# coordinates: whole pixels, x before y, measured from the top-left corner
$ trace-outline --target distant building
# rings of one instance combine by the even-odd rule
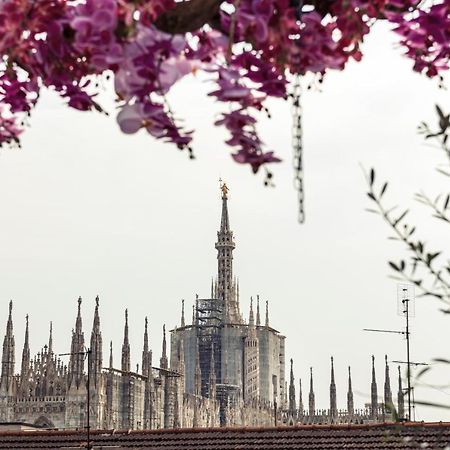
[[[98,297],[96,303],[90,342],[85,341],[82,323],[80,297],[71,343],[69,364],[65,365],[55,353],[51,326],[48,343],[33,359],[30,354],[28,316],[26,320],[25,342],[22,353],[20,374],[15,374],[15,348],[11,301],[3,346],[0,386],[0,422],[22,422],[48,428],[81,428],[87,426],[88,373],[89,381],[90,427],[98,429],[152,429],[161,428],[268,425],[277,424],[355,423],[389,421],[393,417],[384,405],[393,405],[387,360],[383,402],[378,401],[374,364],[372,370],[371,403],[361,410],[355,410],[349,369],[347,404],[345,409],[337,409],[333,359],[331,364],[330,403],[326,410],[316,410],[312,368],[308,404],[304,406],[301,388],[297,399],[292,359],[288,381],[285,372],[285,337],[270,325],[267,301],[262,319],[259,298],[251,302],[248,322],[244,320],[240,311],[239,286],[232,267],[235,244],[230,226],[228,210],[228,188],[222,184],[222,209],[220,229],[217,234],[218,270],[217,278],[212,284],[209,298],[196,298],[191,323],[187,323],[183,304],[180,326],[170,332],[170,354],[168,354],[165,329],[159,368],[153,367],[146,318],[141,368],[131,371],[128,317],[126,310],[120,369],[114,366],[111,343],[109,361],[104,364]],[[403,418],[404,404],[400,376],[397,414]],[[86,345],[91,349],[87,359],[85,351]]]

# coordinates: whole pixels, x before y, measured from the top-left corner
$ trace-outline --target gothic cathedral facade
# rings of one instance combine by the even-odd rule
[[[310,381],[308,408],[304,409],[301,388],[297,399],[291,359],[289,381],[285,373],[285,337],[270,325],[267,301],[260,312],[259,296],[254,306],[252,299],[248,320],[244,320],[240,310],[239,285],[233,274],[233,252],[235,245],[228,214],[228,188],[222,184],[222,204],[221,221],[216,243],[218,270],[208,298],[196,298],[191,323],[187,323],[183,305],[180,325],[170,332],[170,351],[167,347],[165,328],[159,367],[154,367],[149,343],[147,318],[145,322],[141,366],[136,372],[131,370],[128,315],[126,310],[120,369],[114,365],[111,343],[109,361],[104,363],[98,296],[96,302],[90,341],[85,340],[82,322],[80,297],[75,325],[72,333],[69,362],[65,365],[55,352],[51,328],[48,343],[33,359],[30,354],[28,315],[26,319],[25,338],[19,374],[15,370],[15,347],[11,301],[3,346],[0,386],[0,422],[25,422],[48,428],[82,428],[88,426],[93,429],[141,429],[226,426],[251,426],[304,423],[343,423],[392,420],[389,406],[392,402],[388,365],[386,361],[384,402],[378,401],[374,364],[372,368],[371,403],[360,410],[354,410],[350,371],[346,409],[337,410],[333,360],[331,365],[330,406],[325,410],[316,410],[312,373]],[[403,413],[403,393],[400,375],[397,409],[400,418]]]

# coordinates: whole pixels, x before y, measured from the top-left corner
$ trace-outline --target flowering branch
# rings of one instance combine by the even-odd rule
[[[448,1],[438,0],[417,4],[417,0],[312,0],[302,2],[287,0],[191,0],[181,2],[170,0],[0,0],[0,145],[19,145],[25,117],[31,114],[43,88],[53,89],[73,108],[82,111],[93,110],[105,112],[96,100],[97,94],[95,79],[107,74],[113,78],[118,110],[117,119],[122,132],[131,133],[144,129],[153,136],[191,152],[192,132],[183,130],[178,126],[165,98],[175,83],[185,76],[200,70],[216,73],[218,88],[211,95],[230,106],[230,112],[224,113],[215,125],[227,127],[232,137],[226,142],[233,150],[232,157],[236,162],[249,165],[254,173],[281,158],[266,150],[257,134],[257,115],[266,110],[265,102],[269,97],[287,99],[286,86],[291,74],[313,73],[323,77],[330,70],[343,70],[350,59],[361,60],[361,43],[376,21],[382,19],[392,23],[407,56],[414,61],[414,70],[439,78],[448,65],[450,54],[450,5]]]

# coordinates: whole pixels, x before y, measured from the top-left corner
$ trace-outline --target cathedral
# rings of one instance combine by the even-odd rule
[[[78,298],[78,310],[72,335],[68,365],[63,363],[54,347],[51,326],[48,342],[38,354],[32,357],[30,353],[28,315],[19,374],[15,369],[15,346],[12,311],[14,305],[10,302],[3,347],[0,386],[0,423],[21,422],[45,428],[72,429],[143,429],[236,426],[264,426],[282,424],[314,424],[384,422],[393,420],[393,403],[388,362],[386,358],[383,402],[378,396],[374,360],[372,356],[371,401],[360,409],[354,407],[350,368],[348,373],[347,404],[343,410],[337,407],[333,359],[329,387],[330,401],[328,409],[316,409],[312,368],[307,406],[303,403],[301,380],[296,390],[292,359],[288,377],[285,372],[285,336],[271,326],[267,301],[261,308],[259,297],[251,300],[248,320],[244,319],[240,310],[239,285],[233,275],[233,252],[235,244],[228,213],[228,188],[224,183],[221,187],[221,220],[216,243],[218,270],[208,298],[196,298],[190,322],[186,320],[183,300],[180,324],[170,332],[170,350],[167,344],[165,327],[159,364],[155,367],[149,345],[147,318],[144,327],[141,365],[134,372],[131,368],[128,317],[126,310],[120,368],[114,364],[111,343],[108,360],[104,359],[98,296],[96,300],[90,340],[85,339],[81,311],[82,299]],[[402,418],[404,414],[404,401],[400,373],[395,416]]]

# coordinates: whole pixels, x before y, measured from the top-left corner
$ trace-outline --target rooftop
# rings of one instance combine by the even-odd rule
[[[408,450],[424,448],[435,449],[450,449],[450,422],[430,423],[416,422],[411,423],[348,425],[318,425],[287,427],[245,428],[179,429],[124,431],[91,431],[91,444],[93,449],[110,447],[128,449],[139,448],[165,450],[297,450],[320,450],[347,449],[361,450],[370,449],[384,450],[397,449]],[[82,431],[56,431],[22,432],[0,432],[0,448],[11,449],[43,448],[48,449],[57,448],[62,449],[86,447],[86,433]]]

